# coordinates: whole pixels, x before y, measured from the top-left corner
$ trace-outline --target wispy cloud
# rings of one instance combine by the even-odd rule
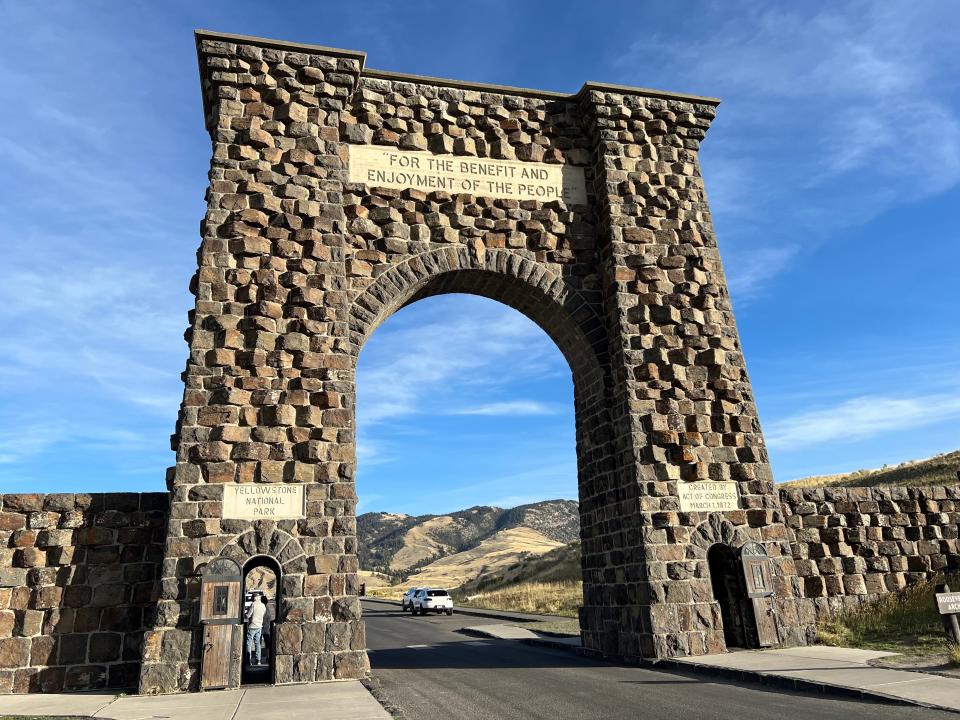
[[[765,431],[766,440],[772,448],[791,450],[824,444],[852,442],[894,431],[911,429],[960,417],[960,396],[946,396],[938,394],[903,398],[876,396],[866,396],[849,399],[835,406],[808,411],[784,418],[769,425]]]
[[[358,423],[360,428],[403,416],[429,412],[448,414],[450,403],[471,390],[500,387],[526,377],[555,375],[567,368],[562,356],[542,330],[517,312],[505,306],[477,297],[455,296],[431,300],[431,308],[419,307],[415,323],[406,325],[402,312],[390,320],[390,332],[379,329],[361,355],[358,370]],[[522,354],[525,358],[523,365],[502,366],[505,360]],[[523,403],[511,400],[502,404],[505,411],[523,409]],[[487,403],[491,408],[498,403]]]
[[[960,11],[954,2],[872,2],[772,5],[743,0],[702,5],[700,20],[710,31],[695,42],[645,34],[618,61],[625,82],[639,82],[633,75],[656,68],[666,86],[719,95],[725,99],[702,154],[704,172],[732,286],[739,297],[759,289],[798,256],[800,247],[808,251],[848,227],[864,223],[892,208],[945,191],[960,182],[960,115],[951,99],[960,62],[954,50],[953,29],[960,20]]]
[[[461,415],[492,416],[516,416],[549,415],[557,414],[559,410],[556,406],[538,401],[528,400],[515,400],[489,403],[477,406],[453,410],[450,414]]]

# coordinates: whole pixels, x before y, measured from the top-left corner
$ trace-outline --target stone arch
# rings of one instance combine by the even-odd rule
[[[479,249],[459,246],[440,249],[415,255],[393,266],[374,280],[352,303],[348,319],[351,351],[356,356],[371,333],[395,311],[418,300],[435,295],[458,292],[483,296],[503,303],[517,310],[538,324],[554,341],[567,360],[575,376],[593,374],[607,362],[607,341],[604,323],[593,303],[561,277],[547,270],[542,264],[515,252],[499,249]]]
[[[350,347],[355,359],[372,332],[397,310],[420,299],[436,295],[459,292],[483,296],[514,308],[536,323],[552,339],[566,359],[573,376],[584,608],[602,607],[611,594],[608,551],[612,542],[621,542],[619,518],[612,518],[610,509],[614,451],[612,447],[613,432],[610,414],[612,403],[607,330],[599,311],[601,304],[540,263],[523,254],[505,249],[486,249],[475,245],[444,248],[422,253],[394,265],[374,279],[352,302],[348,316]]]
[[[271,521],[260,520],[255,522],[253,527],[235,536],[220,552],[220,556],[235,559],[243,568],[250,559],[259,556],[273,557],[280,566],[284,575],[307,572],[306,554],[299,540],[288,532],[279,528]]]
[[[713,512],[706,519],[698,524],[691,534],[688,550],[694,559],[706,561],[709,548],[715,544],[725,544],[735,549],[740,548],[743,544],[751,539],[743,531],[740,526],[735,525],[728,520],[720,513]]]

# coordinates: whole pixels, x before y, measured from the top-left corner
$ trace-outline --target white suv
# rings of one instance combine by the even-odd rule
[[[411,611],[414,615],[418,614],[425,615],[429,612],[433,612],[440,613],[444,612],[448,615],[453,615],[453,600],[446,590],[437,588],[420,588],[413,595],[410,602],[410,607]]]
[[[412,608],[412,599],[415,594],[423,588],[415,587],[407,590],[404,594],[401,600],[401,606],[402,612]]]

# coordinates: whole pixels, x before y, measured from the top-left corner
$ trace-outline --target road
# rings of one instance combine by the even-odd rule
[[[499,622],[471,616],[413,616],[385,603],[364,599],[364,614],[373,675],[382,697],[408,720],[515,720],[627,720],[673,718],[680,720],[794,720],[805,718],[820,720],[953,720],[953,714],[933,710],[803,694],[751,684],[740,685],[691,675],[591,661],[568,652],[503,641],[472,638],[455,631],[463,627]]]

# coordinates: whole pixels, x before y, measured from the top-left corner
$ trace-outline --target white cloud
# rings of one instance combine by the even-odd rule
[[[953,34],[960,17],[956,2],[870,2],[774,5],[732,1],[701,5],[696,42],[643,35],[619,60],[621,81],[649,85],[651,72],[667,87],[719,96],[724,100],[702,152],[704,175],[731,285],[739,296],[756,291],[800,254],[812,250],[846,228],[868,222],[886,211],[945,191],[960,183],[960,114],[957,110],[955,78],[960,67]]]
[[[495,389],[526,377],[556,374],[560,368],[569,371],[559,350],[534,323],[510,308],[482,298],[462,296],[428,299],[429,305],[418,304],[391,319],[376,331],[361,354],[357,373],[358,425],[362,433],[367,426],[403,416],[422,413],[449,414],[450,403],[467,392],[482,388]],[[504,363],[520,355],[524,356],[524,364],[505,367]],[[405,318],[416,318],[409,324]]]
[[[889,432],[910,429],[946,420],[960,417],[960,396],[935,394],[905,398],[877,396],[864,396],[851,399],[832,407],[800,413],[777,421],[765,427],[765,435],[768,445],[772,448],[791,450],[822,444],[852,442]]]
[[[736,268],[728,282],[731,293],[739,297],[749,296],[760,287],[767,280],[777,274],[786,267],[800,249],[794,245],[786,245],[778,247],[758,247],[734,253],[731,258],[732,262],[726,267]]]
[[[450,414],[461,415],[494,416],[516,416],[549,415],[555,414],[559,411],[554,405],[530,400],[496,402],[455,410]]]

